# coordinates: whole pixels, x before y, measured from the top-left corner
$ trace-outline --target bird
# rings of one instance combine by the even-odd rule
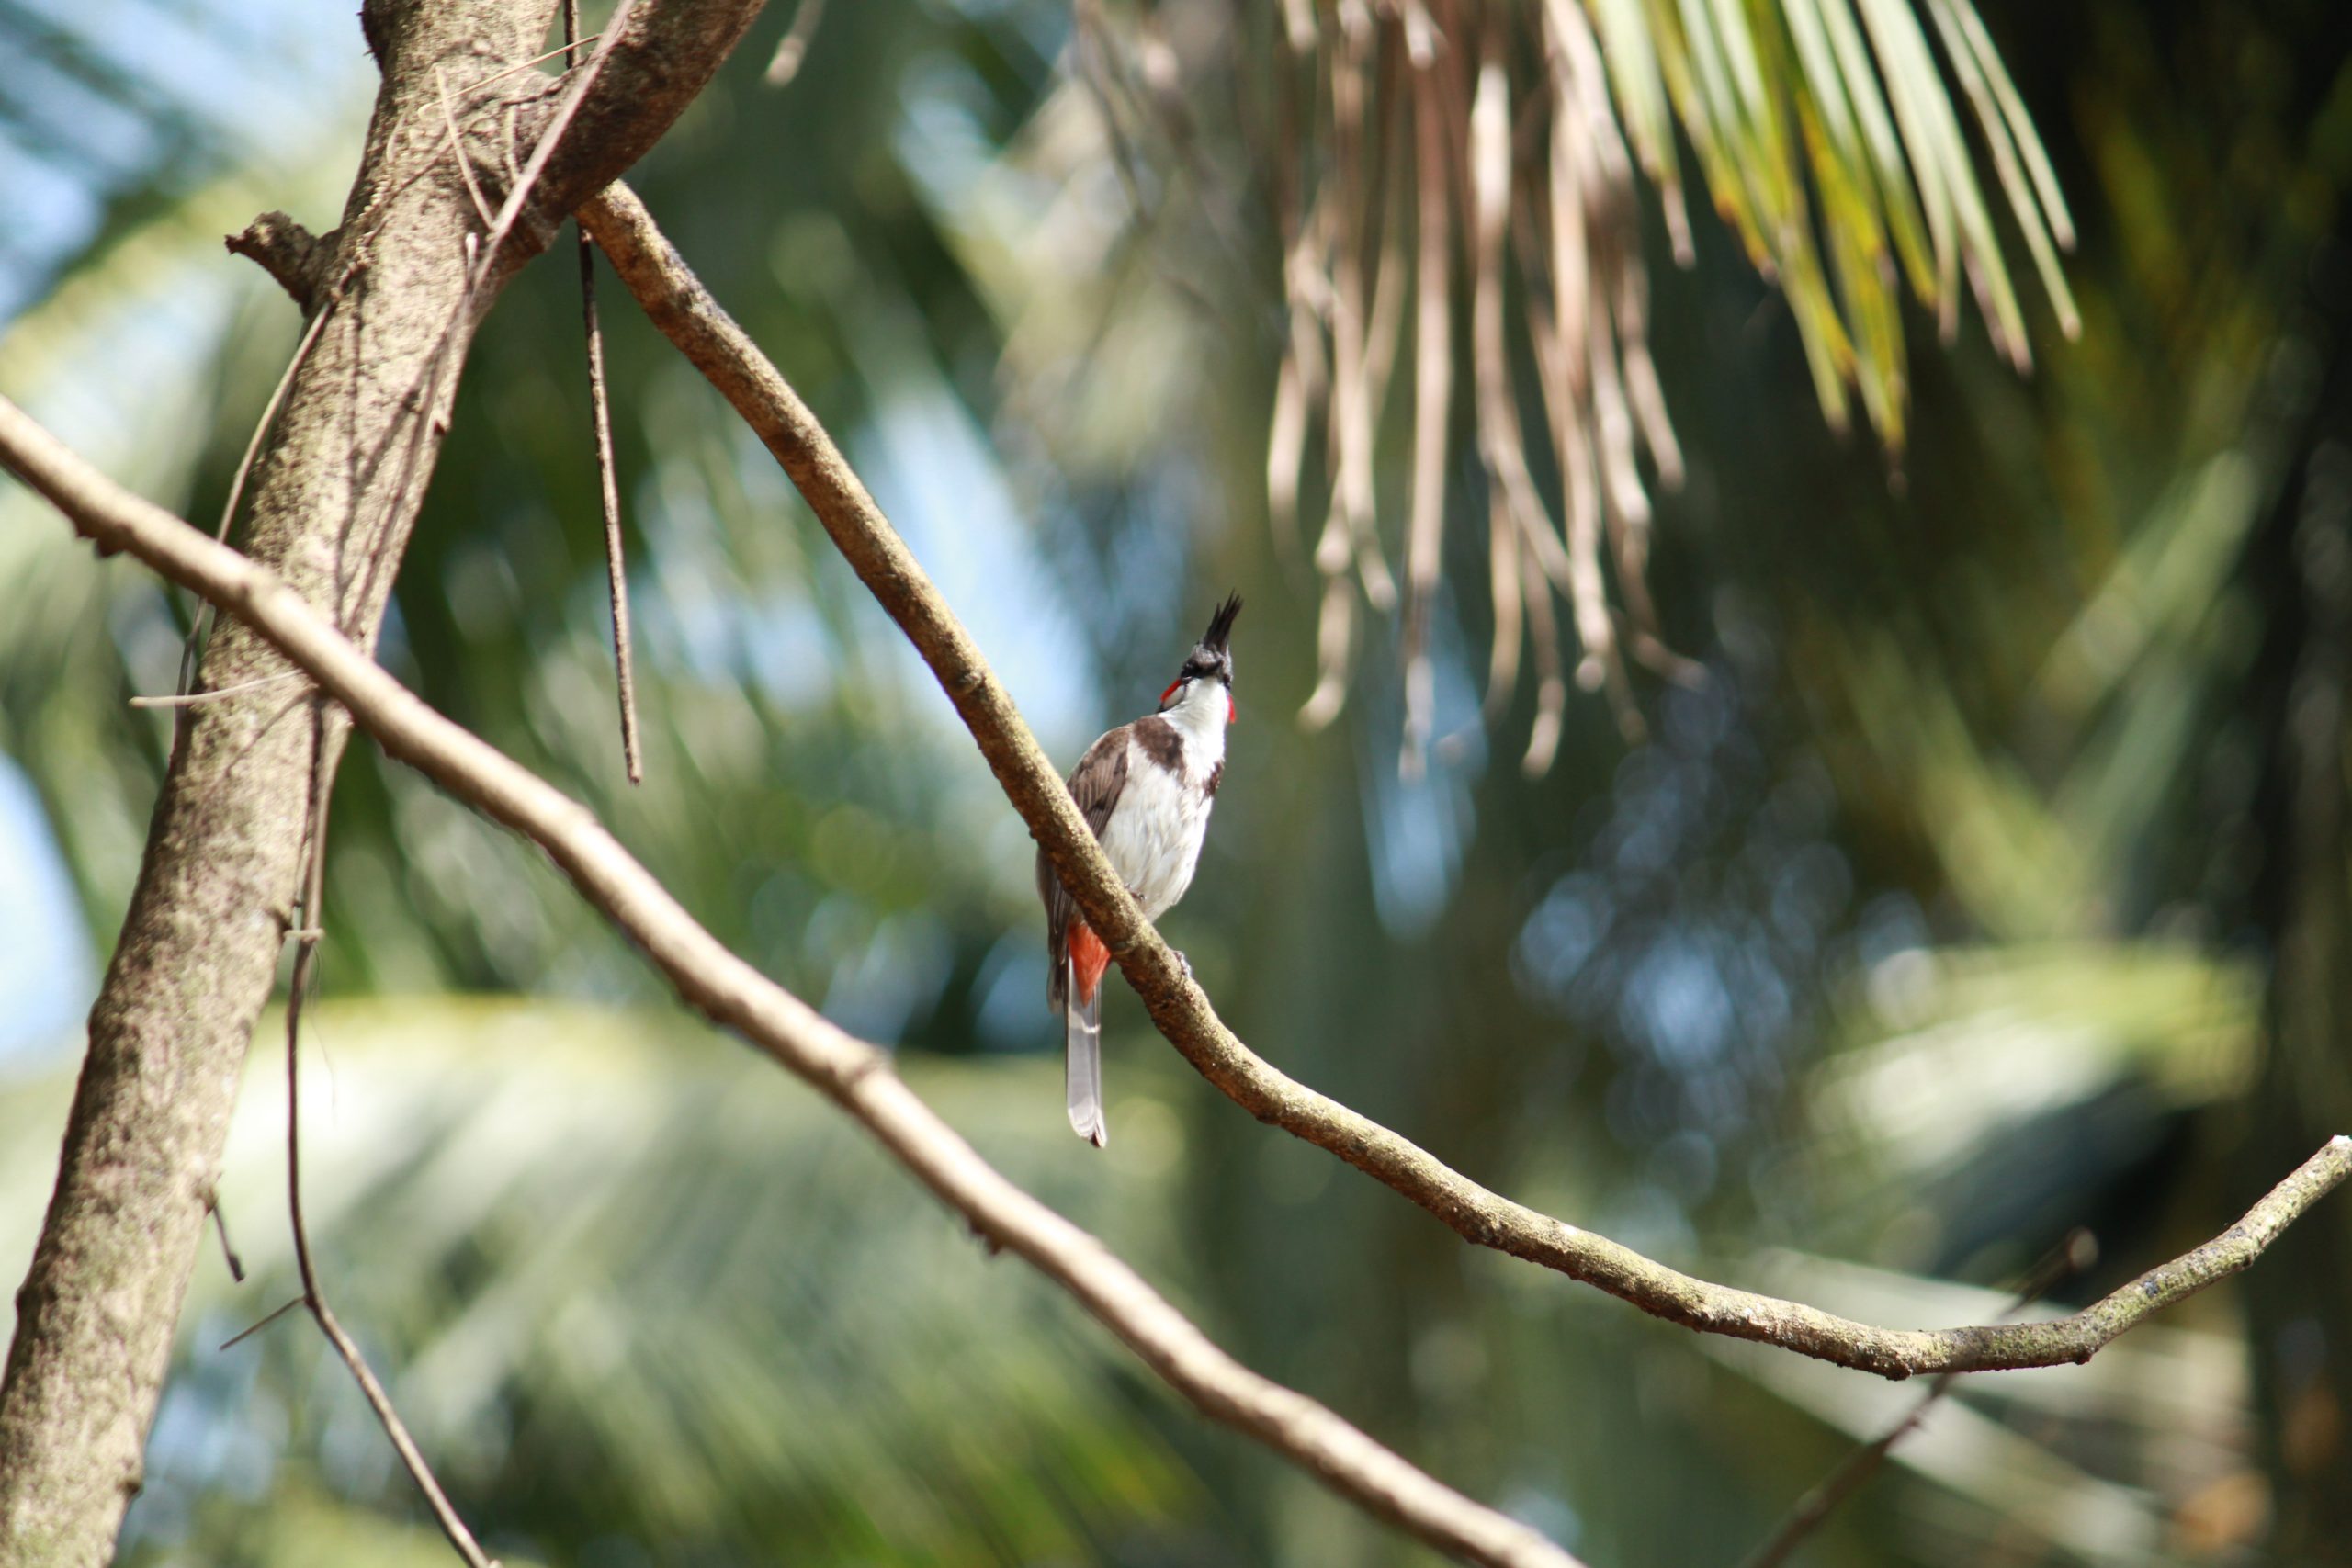
[[[1105,732],[1087,750],[1067,781],[1071,798],[1147,919],[1156,920],[1181,899],[1193,880],[1225,767],[1227,729],[1238,718],[1230,637],[1242,601],[1235,592],[1217,606],[1204,635],[1185,657],[1174,681],[1162,692],[1156,713]],[[1091,929],[1041,846],[1036,860],[1036,883],[1047,919],[1049,1008],[1065,1021],[1067,1110],[1073,1131],[1099,1149],[1108,1144],[1101,1065],[1101,983],[1111,955],[1102,939]]]

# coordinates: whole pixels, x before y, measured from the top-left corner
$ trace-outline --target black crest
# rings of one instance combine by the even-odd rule
[[[1233,660],[1229,646],[1232,626],[1241,606],[1240,596],[1236,592],[1218,606],[1201,641],[1190,650],[1178,674],[1177,682],[1161,696],[1163,708],[1175,699],[1184,682],[1213,677],[1231,686],[1234,678]]]
[[[1229,650],[1230,637],[1235,621],[1242,606],[1241,596],[1237,592],[1232,594],[1217,607],[1200,645],[1216,655],[1226,655]]]

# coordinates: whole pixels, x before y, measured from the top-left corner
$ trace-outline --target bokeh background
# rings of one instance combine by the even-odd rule
[[[1655,190],[1640,185],[1652,346],[1689,468],[1659,500],[1651,586],[1666,641],[1703,668],[1690,684],[1635,674],[1643,736],[1598,696],[1571,698],[1554,764],[1521,767],[1532,698],[1481,714],[1488,631],[1483,500],[1462,473],[1430,642],[1442,744],[1418,780],[1401,777],[1398,628],[1366,614],[1347,704],[1329,726],[1295,721],[1315,679],[1318,587],[1296,538],[1270,522],[1264,488],[1278,364],[1283,121],[1269,111],[1276,24],[1243,6],[1109,7],[1102,37],[1158,36],[1182,130],[1120,118],[1059,0],[835,4],[788,85],[762,83],[790,19],[769,17],[633,180],[706,280],[838,433],[1052,750],[1148,706],[1216,596],[1248,596],[1238,641],[1242,722],[1195,891],[1166,922],[1226,1017],[1283,1069],[1389,1123],[1489,1185],[1677,1264],[1880,1322],[1981,1321],[2076,1225],[2095,1233],[2099,1260],[2056,1292],[2080,1302],[2218,1230],[2352,1115],[2352,13],[2326,0],[1984,1],[1981,14],[2072,201],[2082,320],[2067,344],[2004,218],[2036,367],[2020,377],[1970,306],[1955,340],[1914,301],[1900,324],[1911,353],[1901,455],[1826,421],[1788,301],[1693,197],[1694,263],[1672,263]],[[1859,1375],[1704,1340],[1491,1253],[1340,1166],[1257,1124],[1193,1077],[1123,995],[1109,1004],[1114,1138],[1101,1156],[1062,1127],[1029,842],[927,675],[842,565],[766,456],[609,284],[605,292],[646,734],[646,782],[621,778],[573,269],[530,268],[499,306],[469,367],[455,428],[401,576],[381,656],[437,706],[593,803],[688,907],[739,951],[849,1028],[896,1047],[909,1078],[1028,1185],[1101,1231],[1239,1355],[1604,1566],[1734,1562],[1849,1449],[1916,1396]],[[530,851],[361,744],[335,800],[322,996],[309,1033],[312,1223],[329,1286],[469,1518],[507,1562],[1306,1565],[1430,1561],[1182,1406],[1053,1291],[993,1258],[812,1095],[711,1035]],[[372,76],[347,8],[217,0],[0,0],[0,386],[111,472],[197,519],[217,517],[230,477],[300,323],[219,237],[279,207],[334,223],[357,151]],[[1810,1546],[1822,1563],[2352,1562],[2352,1202],[2332,1201],[2245,1277],[2082,1368],[1969,1381]],[[64,1119],[80,1024],[127,901],[170,737],[133,694],[169,692],[189,608],[125,561],[99,563],[22,488],[0,482],[0,1273],[28,1259]],[[123,1550],[138,1564],[432,1564],[447,1559],[326,1347],[297,1316],[222,1348],[291,1293],[281,1168],[285,1091],[273,1050],[256,1052],[221,1193],[246,1283],[207,1251]],[[1408,410],[1400,393],[1380,427],[1381,529],[1398,559]]]

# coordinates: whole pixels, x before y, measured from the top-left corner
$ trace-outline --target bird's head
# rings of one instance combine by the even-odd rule
[[[1176,678],[1163,693],[1159,705],[1161,712],[1196,701],[1209,700],[1220,692],[1226,704],[1228,722],[1238,715],[1232,697],[1234,673],[1229,637],[1243,602],[1236,592],[1217,607],[1204,634],[1187,655]]]

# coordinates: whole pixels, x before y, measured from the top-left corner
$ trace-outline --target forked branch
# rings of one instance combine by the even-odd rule
[[[849,1035],[730,952],[695,920],[585,807],[407,692],[270,572],[97,473],[7,400],[0,398],[0,457],[103,547],[132,553],[166,578],[235,615],[302,669],[390,754],[418,769],[446,791],[539,844],[587,898],[639,944],[687,1000],[831,1098],[983,1236],[1018,1255],[1066,1289],[1198,1409],[1266,1444],[1372,1514],[1463,1560],[1500,1568],[1576,1568],[1576,1559],[1534,1530],[1443,1485],[1320,1404],[1253,1372],[1228,1355],[1092,1235],[1073,1224],[992,1168],[891,1070],[886,1052]]]
[[[806,404],[681,260],[626,185],[615,184],[579,215],[654,321],[734,407],[785,468],[849,563],[930,665],[1004,789],[1169,1040],[1202,1075],[1254,1116],[1334,1154],[1425,1208],[1467,1240],[1546,1266],[1689,1328],[1766,1343],[1886,1377],[2079,1363],[2143,1319],[2251,1263],[2287,1225],[2352,1172],[2352,1138],[2335,1137],[2217,1239],[2157,1268],[2080,1313],[2050,1322],[1908,1330],[1861,1325],[1800,1303],[1710,1283],[1667,1268],[1619,1244],[1501,1197],[1466,1178],[1401,1135],[1280,1073],[1229,1032],[1111,870],[1055,770],[976,645]]]

